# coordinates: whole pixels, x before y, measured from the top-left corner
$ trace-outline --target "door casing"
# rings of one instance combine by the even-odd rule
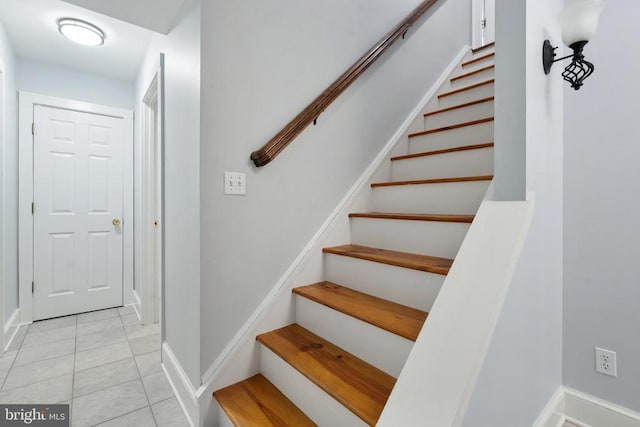
[[[33,298],[32,293],[33,271],[33,218],[31,209],[33,200],[33,137],[32,130],[34,105],[39,105],[122,118],[125,122],[125,137],[123,191],[123,216],[122,220],[123,234],[123,301],[125,305],[133,303],[133,227],[134,223],[133,206],[133,152],[134,148],[133,131],[133,111],[94,104],[20,91],[19,96],[19,121],[18,125],[19,143],[19,199],[18,204],[19,226],[18,234],[19,246],[19,303],[21,324],[33,322]]]

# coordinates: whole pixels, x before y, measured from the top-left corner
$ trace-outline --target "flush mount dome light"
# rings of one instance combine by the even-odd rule
[[[105,36],[104,32],[96,26],[87,22],[73,18],[63,18],[58,21],[58,29],[61,34],[68,39],[76,43],[87,46],[99,46],[104,44]]]

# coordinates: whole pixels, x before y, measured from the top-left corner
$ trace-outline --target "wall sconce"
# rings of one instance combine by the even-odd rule
[[[545,74],[549,74],[553,63],[566,59],[572,58],[571,62],[562,73],[563,78],[576,90],[580,89],[584,80],[594,72],[594,65],[584,59],[583,49],[595,33],[600,15],[604,7],[604,0],[574,0],[563,10],[560,16],[563,43],[573,50],[573,54],[554,60],[557,47],[553,47],[548,39],[544,41],[543,48],[543,67]]]

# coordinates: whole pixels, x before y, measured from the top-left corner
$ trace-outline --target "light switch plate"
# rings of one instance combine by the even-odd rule
[[[225,172],[224,179],[224,195],[246,195],[246,173],[230,172]]]

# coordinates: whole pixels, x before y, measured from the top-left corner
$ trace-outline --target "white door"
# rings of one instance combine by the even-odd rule
[[[125,134],[124,119],[35,105],[34,113],[34,320],[53,317],[122,305],[123,277],[123,237],[122,232],[123,196],[123,150]]]
[[[472,5],[472,45],[475,48],[491,43],[495,41],[495,0],[473,0]]]

